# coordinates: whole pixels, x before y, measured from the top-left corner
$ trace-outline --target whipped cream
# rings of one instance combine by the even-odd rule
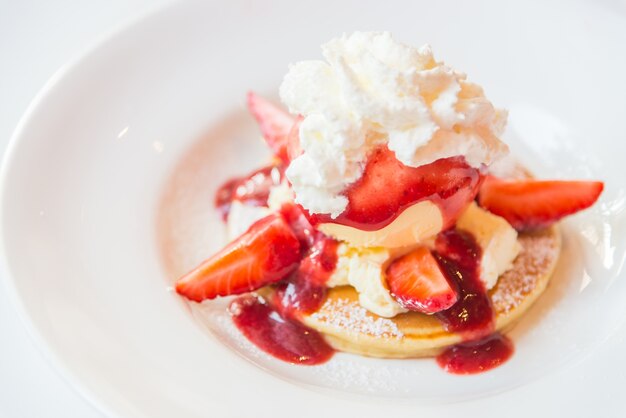
[[[386,144],[403,164],[414,167],[430,163],[442,158],[463,155],[471,166],[488,165],[509,151],[507,146],[498,139],[506,124],[506,112],[495,108],[485,97],[480,86],[466,81],[466,76],[435,60],[429,45],[418,49],[396,42],[388,32],[356,32],[333,40],[321,47],[325,61],[304,61],[292,65],[280,88],[280,96],[291,112],[304,116],[299,132],[303,154],[293,160],[286,172],[295,192],[295,200],[311,212],[338,217],[345,209],[349,201],[341,193],[347,186],[360,178],[368,153],[376,146]]]

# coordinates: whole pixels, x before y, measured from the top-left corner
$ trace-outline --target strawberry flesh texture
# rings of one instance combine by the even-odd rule
[[[250,112],[254,116],[258,123],[265,141],[277,156],[284,162],[289,162],[288,147],[288,139],[296,121],[292,116],[267,100],[259,96],[253,92],[249,92],[247,96],[247,104]]]
[[[378,230],[388,225],[405,209],[420,201],[429,200],[438,205],[444,218],[444,229],[452,226],[462,212],[476,196],[481,179],[480,172],[468,165],[463,157],[455,157],[438,160],[432,163],[418,167],[409,167],[400,162],[386,146],[380,146],[370,155],[361,178],[347,188],[344,194],[349,200],[346,210],[335,219],[327,215],[316,215],[312,217],[315,223],[330,222],[351,226],[363,230]]]
[[[203,262],[195,269],[181,278],[176,284],[176,291],[187,298],[197,302],[217,297],[239,294],[256,290],[266,285],[280,281],[290,275],[298,266],[301,259],[300,243],[288,224],[280,214],[272,214],[256,222],[247,231],[216,254]]]
[[[395,260],[386,270],[388,285],[391,293],[401,306],[412,311],[417,311],[427,314],[431,314],[448,309],[458,301],[458,292],[454,284],[450,283],[442,271],[436,259],[428,248],[421,247]]]
[[[534,230],[548,227],[564,217],[588,208],[596,202],[603,190],[604,186],[602,182],[588,181],[574,181],[534,180],[530,179],[518,180],[503,180],[489,175],[481,186],[478,199],[479,205],[493,213],[504,218],[518,231]]]

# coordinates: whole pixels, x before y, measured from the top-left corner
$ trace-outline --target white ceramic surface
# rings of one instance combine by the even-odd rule
[[[626,285],[622,267],[625,253],[624,184],[620,162],[626,148],[621,128],[626,106],[626,58],[622,52],[626,34],[624,17],[606,8],[581,2],[508,4],[484,1],[464,5],[442,2],[302,2],[295,11],[289,1],[262,6],[243,1],[226,4],[179,3],[141,21],[107,41],[51,81],[24,117],[7,155],[2,178],[2,244],[14,294],[39,343],[46,346],[54,362],[91,399],[110,414],[128,417],[216,416],[317,416],[340,412],[367,416],[433,414],[448,416],[487,410],[494,414],[525,415],[541,406],[543,411],[576,414],[602,405],[604,416],[618,416],[617,403],[605,400],[626,382],[626,365],[617,354],[626,347],[625,310]],[[216,215],[210,211],[211,195],[219,181],[253,167],[264,156],[250,120],[242,114],[244,94],[250,88],[272,95],[290,61],[319,57],[318,44],[340,33],[357,29],[388,29],[408,44],[432,43],[437,56],[468,73],[496,104],[510,109],[510,125],[506,136],[520,156],[542,176],[602,178],[608,187],[600,205],[564,224],[566,245],[562,262],[547,295],[513,333],[518,349],[513,361],[491,373],[464,379],[444,374],[430,361],[385,362],[340,354],[322,369],[287,366],[254,351],[219,329],[217,338],[195,322],[184,303],[166,288],[174,273],[219,247],[221,237]],[[185,174],[175,196],[186,217],[169,224],[170,234],[178,239],[173,263],[162,254],[164,191],[179,173]],[[207,160],[196,175],[189,175],[181,164],[190,153]],[[575,400],[563,404],[560,392]]]

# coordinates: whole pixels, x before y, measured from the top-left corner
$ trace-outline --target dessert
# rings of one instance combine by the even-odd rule
[[[222,213],[231,242],[176,282],[176,291],[193,303],[209,303],[217,297],[233,297],[229,309],[235,326],[260,349],[288,362],[313,365],[328,361],[336,350],[384,358],[436,357],[442,368],[457,375],[486,371],[508,360],[514,345],[504,334],[545,291],[561,251],[557,222],[594,204],[604,189],[600,181],[535,180],[520,164],[508,161],[508,147],[500,140],[508,114],[490,104],[480,87],[468,81],[465,75],[435,60],[429,46],[418,49],[402,45],[385,32],[358,32],[329,41],[322,48],[325,61],[305,61],[292,65],[279,90],[287,111],[255,94],[248,94],[248,106],[274,156],[268,164],[244,177],[227,180],[215,196],[216,209]]]

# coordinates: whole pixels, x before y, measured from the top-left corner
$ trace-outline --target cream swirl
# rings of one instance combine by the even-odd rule
[[[349,201],[340,193],[350,184],[360,178],[368,153],[378,145],[386,143],[404,165],[415,167],[430,163],[441,158],[463,155],[471,166],[488,165],[508,152],[508,147],[498,139],[506,124],[506,112],[495,108],[485,97],[480,86],[467,81],[466,76],[435,60],[430,47],[426,45],[418,49],[398,43],[386,32],[356,32],[333,40],[321,47],[325,61],[303,61],[292,65],[280,88],[281,98],[292,113],[304,116],[299,132],[303,154],[292,161],[286,174],[294,189],[296,201],[313,213],[324,213],[336,217],[344,211]]]

